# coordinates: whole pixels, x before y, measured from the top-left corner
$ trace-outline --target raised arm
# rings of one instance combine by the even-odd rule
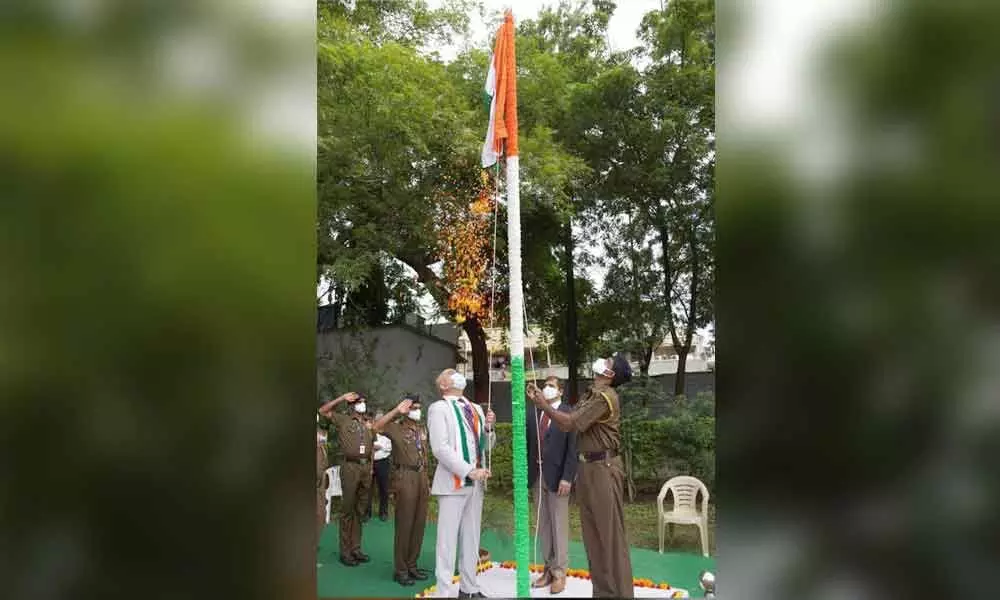
[[[326,418],[330,419],[335,408],[343,402],[353,403],[359,398],[359,394],[352,392],[348,392],[322,405],[319,409],[319,413]]]
[[[561,431],[568,432],[576,430],[574,422],[569,413],[562,412],[555,409],[550,404],[544,397],[539,389],[533,384],[529,384],[526,394],[533,402],[540,409],[549,417],[551,423],[556,425]]]
[[[389,412],[379,419],[373,424],[373,430],[377,432],[383,431],[385,427],[397,417],[404,414],[408,413],[412,404],[412,400],[405,399]]]

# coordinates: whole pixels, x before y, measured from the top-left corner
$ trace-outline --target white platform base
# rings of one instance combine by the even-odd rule
[[[499,598],[516,598],[516,573],[514,569],[502,567],[499,563],[493,563],[489,566],[482,566],[478,578],[480,590],[486,597]],[[566,589],[557,595],[550,594],[548,588],[531,589],[531,597],[576,598],[587,598],[592,597],[592,588],[591,581],[583,577],[569,575],[567,579]],[[647,584],[634,586],[634,598],[689,598],[688,591],[676,588],[663,589],[659,586],[651,587]],[[425,590],[423,594],[418,594],[418,597],[437,597],[433,587]],[[532,580],[540,575],[536,572],[532,572],[531,576]]]

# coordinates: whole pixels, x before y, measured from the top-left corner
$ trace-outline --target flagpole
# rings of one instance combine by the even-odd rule
[[[508,231],[510,338],[512,402],[512,456],[514,495],[514,532],[516,571],[516,597],[530,597],[529,528],[525,386],[524,343],[524,303],[522,278],[518,140],[517,132],[516,67],[513,16],[509,8],[505,13],[504,23],[498,32],[494,53],[484,89],[489,100],[489,123],[482,153],[482,165],[484,169],[497,163],[502,148],[505,159]]]
[[[508,8],[505,12],[505,23],[507,30],[508,71],[505,75],[506,98],[504,119],[507,124],[506,150],[505,154],[508,228],[510,332],[512,402],[514,514],[514,531],[517,598],[530,597],[530,545],[527,461],[524,346],[524,298],[523,294],[519,178],[519,158],[517,132],[516,69],[514,23],[512,11]]]
[[[521,234],[519,188],[519,156],[508,156],[506,160],[506,175],[508,222],[509,287],[510,321],[510,341],[512,380],[512,415],[514,471],[513,475],[515,526],[514,536],[517,567],[517,597],[530,597],[528,497],[525,390],[524,341],[523,332],[524,314],[521,255]]]

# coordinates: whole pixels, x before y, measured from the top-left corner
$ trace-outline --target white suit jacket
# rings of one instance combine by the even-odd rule
[[[472,432],[464,418],[459,421],[454,417],[454,408],[449,400],[440,399],[432,403],[428,409],[427,422],[429,440],[432,453],[437,461],[437,465],[431,487],[431,495],[455,495],[472,493],[473,486],[463,486],[455,490],[455,476],[463,480],[475,467],[475,463],[467,463],[458,449],[461,435],[458,427],[464,427],[467,436],[472,436]],[[486,446],[492,451],[496,438],[495,430],[487,433]],[[478,412],[480,421],[485,424],[485,413],[476,403],[471,403],[474,410]],[[481,486],[483,482],[473,482],[475,486]]]

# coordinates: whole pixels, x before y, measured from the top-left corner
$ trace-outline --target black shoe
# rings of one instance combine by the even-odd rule
[[[354,559],[360,563],[366,563],[370,561],[370,557],[362,552],[358,551],[353,554]]]
[[[393,575],[393,580],[398,583],[402,586],[410,586],[414,585],[414,580],[407,574],[401,574],[397,573]]]
[[[384,522],[388,520],[388,515],[386,514],[380,514],[379,517],[380,520]]]
[[[355,567],[360,564],[358,560],[352,557],[350,558],[345,558],[342,554],[339,560],[341,563],[349,567]]]
[[[461,598],[486,598],[481,592],[469,593],[465,593],[460,591],[458,597]]]
[[[413,579],[413,580],[422,581],[429,579],[429,573],[428,573],[422,569],[411,569],[408,573],[409,577]]]

